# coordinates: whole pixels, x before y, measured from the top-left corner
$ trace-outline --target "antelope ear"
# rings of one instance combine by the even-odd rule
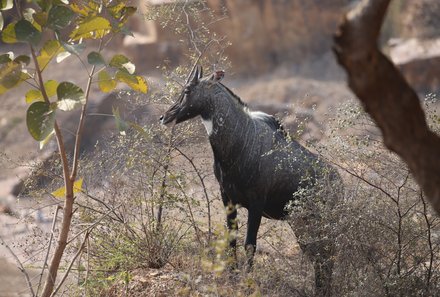
[[[191,79],[192,84],[193,83],[197,83],[199,79],[199,69],[200,71],[199,67],[201,66],[196,66],[195,70]]]
[[[200,80],[203,76],[203,70],[202,66],[198,66],[199,68],[199,72],[198,79]]]
[[[217,70],[219,71],[213,71],[215,72],[211,75],[210,79],[217,82],[217,81],[221,81],[224,77],[225,75],[225,71],[221,70]]]

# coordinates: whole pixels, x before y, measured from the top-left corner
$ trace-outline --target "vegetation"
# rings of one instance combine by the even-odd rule
[[[35,1],[35,6],[27,8],[19,6],[23,3],[17,2],[15,6],[20,19],[13,21],[3,28],[3,16],[0,22],[2,33],[2,41],[9,44],[20,42],[29,45],[30,56],[20,55],[15,57],[13,51],[0,56],[1,68],[0,93],[4,93],[24,82],[28,83],[31,87],[24,97],[28,105],[26,119],[28,130],[32,137],[39,142],[42,148],[53,136],[57,139],[59,156],[62,164],[64,183],[64,188],[54,192],[54,196],[64,198],[63,215],[57,244],[49,264],[44,287],[40,296],[49,296],[61,286],[55,287],[58,270],[69,238],[75,194],[81,190],[82,178],[78,179],[78,167],[80,147],[90,90],[93,83],[97,83],[103,92],[111,92],[116,86],[117,82],[123,82],[136,91],[147,92],[147,85],[143,78],[134,74],[135,66],[129,59],[122,55],[116,55],[107,62],[100,53],[117,34],[129,33],[125,26],[128,18],[136,9],[127,5],[125,1],[91,1],[70,3],[63,1]],[[44,80],[43,72],[54,58],[59,63],[71,55],[78,58],[78,63],[82,63],[88,78],[85,91],[75,84],[68,81]],[[61,128],[58,124],[56,114],[63,111],[68,112],[81,108],[72,156],[73,160],[69,161],[70,152],[67,151]],[[86,40],[98,40],[97,51],[90,51],[87,57],[88,67],[81,54],[86,47]],[[2,1],[2,11],[15,8],[12,0]],[[31,295],[39,295],[39,285],[35,294],[30,284]],[[89,235],[90,230],[87,230],[85,238]]]
[[[398,154],[405,162],[421,187],[435,210],[440,214],[440,158],[438,152],[440,148],[440,137],[428,127],[425,114],[420,103],[418,96],[394,64],[382,52],[377,45],[383,22],[391,0],[385,1],[364,1],[355,7],[348,17],[340,24],[339,29],[334,38],[334,51],[339,64],[347,71],[349,86],[362,102],[373,119],[381,130],[386,146],[392,151]],[[354,36],[368,36],[368,38],[359,38]]]
[[[91,244],[87,259],[88,280],[82,284],[95,294],[117,296],[124,292],[131,296],[141,296],[147,292],[191,296],[211,295],[234,296],[313,296],[313,267],[309,259],[301,254],[289,227],[298,228],[296,217],[304,216],[310,209],[295,205],[292,210],[292,224],[267,220],[263,221],[261,241],[264,250],[257,254],[254,271],[244,274],[245,258],[244,248],[239,248],[237,271],[231,264],[227,248],[229,233],[217,223],[224,221],[224,215],[210,164],[209,144],[197,135],[205,133],[199,125],[176,126],[170,150],[163,148],[170,143],[164,129],[157,123],[143,125],[143,131],[135,130],[111,140],[111,148],[96,159],[105,161],[98,167],[93,165],[83,170],[92,176],[101,176],[112,182],[89,191],[87,195],[95,195],[94,199],[80,200],[78,204],[87,203],[84,216],[96,222],[102,214],[109,210],[113,213],[105,218],[90,238]],[[332,161],[344,177],[345,195],[338,205],[327,209],[321,223],[302,233],[323,232],[336,239],[334,291],[338,296],[433,296],[438,289],[440,273],[439,264],[440,243],[438,239],[439,221],[405,165],[396,155],[388,152],[381,141],[379,132],[369,117],[355,103],[347,103],[340,106],[329,124],[331,132],[324,144],[314,148],[325,158]],[[154,288],[154,284],[161,284],[161,279],[149,276],[150,285],[143,285],[138,275],[151,275],[158,268],[166,275],[168,285]],[[436,120],[435,97],[426,100],[426,112]],[[239,221],[238,243],[243,242],[245,218]],[[305,191],[297,195],[301,201],[310,201],[309,193]],[[106,165],[114,168],[111,178],[104,175]],[[163,206],[161,222],[157,216],[159,206]],[[122,196],[124,200],[116,210],[110,207],[121,201]],[[438,123],[432,121],[432,129],[438,129]]]
[[[184,296],[313,296],[313,265],[300,251],[290,228],[296,228],[295,220],[309,210],[300,203],[292,207],[291,223],[264,220],[261,229],[261,251],[257,253],[254,270],[248,274],[244,272],[245,253],[241,245],[238,251],[238,266],[234,267],[227,248],[230,236],[237,236],[239,243],[243,242],[246,212],[240,213],[239,234],[229,234],[222,224],[225,216],[212,170],[211,152],[201,125],[194,122],[166,128],[145,117],[127,121],[116,108],[113,115],[120,133],[106,137],[89,156],[80,156],[79,151],[91,86],[96,83],[103,92],[112,92],[120,81],[135,91],[118,91],[117,96],[124,101],[128,114],[152,114],[164,104],[169,104],[180,91],[189,67],[170,68],[164,64],[165,85],[146,97],[140,94],[147,91],[146,81],[134,72],[134,64],[119,53],[107,60],[103,52],[117,34],[130,34],[125,24],[134,10],[123,1],[90,1],[67,4],[63,1],[38,1],[35,8],[14,7],[20,11],[20,19],[4,26],[1,39],[7,43],[23,42],[29,46],[30,56],[8,53],[0,56],[0,93],[4,93],[24,82],[32,87],[24,96],[28,105],[27,123],[30,134],[44,147],[51,137],[57,140],[59,155],[47,170],[53,181],[45,190],[58,199],[52,233],[59,236],[57,246],[52,250],[52,236],[43,247],[38,260],[42,262],[41,276],[36,286],[28,279],[30,293],[35,296],[51,296],[62,292],[69,296],[145,296],[158,294]],[[326,209],[327,214],[313,232],[329,233],[336,241],[334,291],[336,296],[434,296],[440,288],[440,262],[439,219],[433,212],[406,165],[395,155],[385,149],[380,133],[368,115],[351,102],[340,106],[328,123],[330,133],[320,146],[315,144],[314,149],[338,168],[344,179],[345,194],[339,205]],[[165,7],[146,17],[158,18],[163,25],[175,26],[177,33],[187,37],[185,41],[194,49],[191,61],[199,60],[206,65],[228,65],[222,53],[227,41],[209,32],[209,23],[202,19],[201,12],[207,9],[205,5],[185,3],[182,7]],[[44,71],[56,60],[61,65],[68,56],[74,57],[83,65],[89,79],[84,90],[71,82],[56,82]],[[66,149],[62,129],[58,126],[57,113],[80,110],[74,150],[70,152]],[[436,96],[431,96],[424,102],[431,130],[438,132],[440,128],[434,102]],[[310,192],[297,193],[300,201],[311,201]],[[2,1],[2,10],[13,9],[12,1]],[[57,226],[59,210],[64,213],[61,225]],[[66,272],[62,278],[55,278],[60,271]],[[42,276],[47,278],[43,289]],[[60,183],[65,186],[56,190]]]

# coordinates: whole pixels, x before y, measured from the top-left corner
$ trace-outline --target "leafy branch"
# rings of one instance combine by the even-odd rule
[[[5,28],[2,14],[0,14],[1,39],[6,44],[24,43],[29,46],[30,55],[21,55],[14,57],[13,51],[0,55],[0,95],[25,82],[34,87],[25,94],[25,99],[28,104],[26,119],[28,131],[35,140],[39,141],[41,149],[55,136],[62,165],[64,187],[54,191],[53,195],[64,200],[62,221],[57,243],[49,265],[44,287],[41,296],[53,296],[57,274],[68,240],[72,221],[75,193],[81,191],[82,179],[77,180],[79,159],[82,137],[85,125],[86,112],[94,77],[98,76],[98,86],[102,92],[112,92],[120,81],[135,91],[147,93],[147,85],[144,78],[135,74],[135,66],[127,57],[117,54],[107,63],[100,53],[115,34],[129,34],[126,24],[129,17],[135,12],[136,8],[129,6],[127,1],[89,1],[69,3],[65,1],[48,1],[36,0],[36,9],[30,8],[23,9],[15,4],[20,19],[9,23]],[[52,80],[44,80],[43,73],[55,59],[59,64],[71,55],[75,56],[86,69],[88,77],[85,90],[70,81],[59,82]],[[73,161],[69,163],[67,150],[61,128],[56,118],[57,113],[74,111],[79,108],[81,109],[75,136],[75,144],[73,150]],[[86,41],[93,39],[99,40],[98,51],[91,51],[87,56],[87,62],[92,66],[90,71],[81,56],[87,45]],[[0,11],[14,8],[13,0],[1,1]],[[50,34],[55,37],[42,44],[44,34]],[[34,68],[29,67],[32,60]],[[98,66],[102,67],[97,71]]]

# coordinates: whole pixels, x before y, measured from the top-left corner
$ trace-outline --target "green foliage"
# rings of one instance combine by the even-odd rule
[[[124,83],[132,89],[139,92],[146,93],[148,89],[146,81],[143,77],[130,74],[124,70],[120,70],[116,72],[115,78],[119,81]]]
[[[87,59],[89,64],[94,65],[104,65],[106,64],[103,57],[102,57],[100,53],[96,52],[92,52],[88,54]]]
[[[126,57],[123,55],[118,54],[118,55],[113,56],[109,63],[110,66],[123,70],[125,69],[129,74],[133,74],[135,69],[135,67],[133,63]]]
[[[111,77],[107,71],[103,70],[99,72],[98,77],[98,84],[101,91],[106,93],[110,92],[115,89],[116,85],[117,85],[117,81]]]
[[[64,219],[59,229],[59,242],[65,242],[69,236],[74,198],[82,189],[82,178],[78,179],[78,158],[88,98],[92,84],[98,83],[103,91],[109,91],[116,87],[112,77],[108,72],[104,79],[110,78],[111,83],[96,82],[97,73],[109,67],[114,73],[122,71],[120,66],[107,66],[101,54],[112,38],[123,31],[128,31],[124,26],[133,9],[124,0],[102,1],[88,0],[79,4],[66,1],[35,1],[34,7],[20,10],[20,6],[16,7],[19,18],[3,29],[3,18],[0,19],[1,38],[4,43],[25,43],[29,49],[28,55],[21,55],[14,59],[14,53],[0,54],[0,95],[24,82],[32,87],[24,96],[28,106],[26,116],[27,127],[31,136],[40,143],[40,149],[55,135],[57,139],[61,163],[64,186],[51,194],[56,197],[64,197]],[[51,80],[45,81],[44,73],[54,61],[60,63],[70,56],[75,56],[84,67],[88,79],[84,89],[70,81],[58,82]],[[74,141],[72,162],[68,157],[70,153],[64,141],[63,128],[58,126],[56,115],[59,110],[69,112],[81,107],[81,113]],[[127,74],[121,81],[136,90],[145,93],[147,89],[145,78],[134,74],[135,66],[130,62],[124,68]],[[57,272],[60,266],[61,259],[54,256],[48,265],[50,271],[47,276],[42,295],[47,296],[56,293],[55,281]],[[86,65],[81,54],[90,39],[97,39],[97,49],[91,50],[87,60],[91,66]],[[65,245],[57,244],[54,253],[63,255],[66,249]],[[14,6],[10,1],[2,1],[0,9],[8,9]]]
[[[43,47],[40,51],[40,53],[37,57],[37,61],[38,65],[41,70],[44,70],[52,59],[65,50],[64,49],[58,40],[50,40],[45,43]]]
[[[15,26],[16,22],[13,22],[9,24],[2,30],[2,41],[5,43],[12,44],[17,42],[15,30]]]
[[[57,95],[58,99],[57,106],[60,110],[67,111],[73,110],[77,107],[85,104],[86,100],[84,93],[81,88],[74,84],[69,82],[63,82],[58,85],[57,90]]]
[[[98,16],[92,16],[81,21],[77,27],[70,35],[71,39],[75,41],[85,38],[97,39],[102,38],[110,32],[111,27],[110,23],[106,18]]]
[[[49,103],[43,102],[33,102],[29,107],[27,111],[27,115],[26,119],[28,130],[32,137],[37,141],[41,141],[51,134],[54,128],[55,118],[55,112]]]
[[[14,27],[15,32],[15,36],[17,40],[18,41],[28,43],[35,46],[38,45],[41,39],[41,32],[37,30],[38,29],[34,27],[32,23],[27,20],[23,19],[17,22]]]
[[[48,28],[50,28],[54,30],[59,30],[63,29],[68,26],[71,22],[75,15],[73,11],[67,6],[61,5],[55,5],[50,9],[47,17],[47,21],[44,23],[46,24]]]
[[[31,89],[26,93],[25,97],[26,103],[30,104],[34,102],[35,101],[44,101],[43,95],[42,94],[40,90],[36,89]],[[58,84],[58,82],[54,80],[49,80],[44,83],[44,87],[48,98],[50,98],[56,95]]]
[[[6,43],[14,43],[19,42],[26,43],[30,46],[32,57],[25,55],[21,55],[14,59],[13,53],[0,55],[0,95],[17,86],[25,80],[36,88],[27,91],[25,98],[26,102],[30,104],[27,118],[29,131],[36,140],[43,140],[50,134],[53,128],[55,111],[59,109],[65,111],[70,111],[85,105],[88,99],[80,87],[70,82],[64,82],[59,84],[52,80],[44,82],[43,73],[54,58],[59,64],[66,58],[72,55],[82,59],[80,55],[86,47],[87,39],[99,39],[103,45],[119,33],[128,31],[125,27],[128,17],[134,13],[136,9],[127,5],[127,1],[91,1],[70,3],[62,1],[36,1],[36,7],[26,9],[19,13],[21,18],[8,24],[1,32],[2,41]],[[97,51],[91,51],[87,57],[87,61],[93,68],[87,71],[91,82],[96,83],[103,92],[109,92],[115,89],[119,81],[136,91],[147,93],[147,84],[144,78],[135,74],[135,66],[128,58],[122,55],[116,55],[107,64],[101,53],[104,47],[100,45]],[[0,9],[5,10],[13,8],[13,1],[2,0]],[[51,34],[56,37],[48,40],[41,44],[43,34]],[[56,90],[57,102],[52,101]],[[98,72],[96,67],[101,67]]]
[[[13,8],[13,0],[1,0],[0,5],[0,9],[1,11],[5,10],[9,10],[9,9]],[[4,25],[4,20],[3,15],[0,11],[0,30],[2,30]]]
[[[13,8],[13,0],[1,0],[1,3],[0,10],[8,10],[12,8]]]
[[[2,64],[0,70],[0,85],[6,89],[9,89],[14,87],[19,84],[22,73],[21,68],[22,68],[20,64],[13,61]]]

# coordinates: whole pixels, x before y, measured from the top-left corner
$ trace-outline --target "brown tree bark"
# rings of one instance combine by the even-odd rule
[[[427,124],[424,113],[417,95],[391,61],[379,50],[378,42],[381,26],[389,4],[391,0],[363,0],[352,10],[346,14],[334,38],[334,51],[339,63],[347,72],[349,86],[363,104],[365,109],[371,116],[381,130],[386,147],[400,156],[409,167],[416,180],[426,194],[435,210],[440,214],[440,137],[430,130]]]

